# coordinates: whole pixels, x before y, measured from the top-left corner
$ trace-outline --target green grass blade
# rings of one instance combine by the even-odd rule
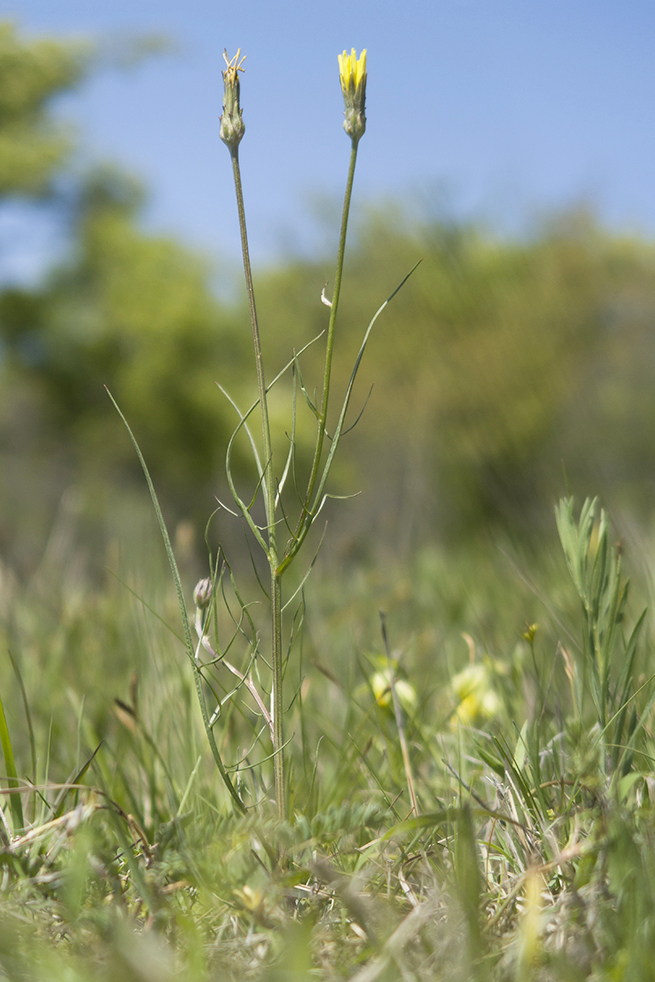
[[[66,782],[64,787],[60,792],[53,806],[54,810],[53,818],[59,818],[64,812],[64,807],[67,796],[71,790],[75,790],[82,780],[99,751],[102,745],[103,741],[101,740],[82,766],[78,770],[74,772]]]
[[[185,647],[193,668],[196,690],[200,706],[203,722],[214,760],[225,785],[238,809],[245,814],[245,807],[226,770],[211,728],[200,673],[195,662],[195,647],[193,642],[190,623],[179,572],[168,532],[157,496],[147,465],[133,433],[125,417],[110,392],[106,390],[127,430],[136,452],[146,480],[164,544],[176,590],[183,627]]]
[[[0,698],[0,740],[4,757],[8,788],[14,792],[10,796],[10,801],[15,834],[24,827],[24,823],[21,796],[19,790],[19,783],[16,770],[12,746],[1,697]]]
[[[37,760],[36,755],[36,746],[34,732],[29,704],[21,672],[19,667],[11,651],[7,650],[20,687],[21,695],[25,712],[25,718],[28,729],[32,767],[33,781],[36,781]]]

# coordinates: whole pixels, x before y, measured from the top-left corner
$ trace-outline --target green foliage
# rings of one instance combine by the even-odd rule
[[[243,353],[248,341],[236,327],[239,320],[219,304],[209,287],[212,275],[208,261],[167,238],[146,235],[139,228],[139,213],[145,196],[138,185],[113,167],[97,167],[86,174],[74,167],[74,144],[51,117],[52,98],[74,87],[102,62],[100,48],[48,40],[23,42],[12,26],[3,23],[0,34],[0,198],[18,194],[56,197],[57,209],[49,213],[59,217],[70,251],[40,286],[31,289],[6,287],[0,293],[0,371],[2,375],[3,444],[7,449],[2,471],[24,471],[24,484],[40,483],[40,507],[50,494],[56,499],[70,482],[84,479],[98,501],[108,483],[115,487],[134,477],[137,467],[103,388],[108,385],[130,416],[158,481],[166,484],[169,507],[188,515],[202,502],[202,516],[211,508],[219,463],[235,415],[213,384],[217,379],[238,376],[233,391],[241,392]],[[11,540],[13,485],[0,480],[5,501],[2,535]],[[39,521],[39,504],[35,500],[28,525]],[[24,493],[21,507],[29,511]]]
[[[573,499],[564,499],[556,510],[557,525],[570,573],[582,603],[584,621],[582,663],[573,680],[577,713],[583,715],[586,690],[589,685],[598,725],[598,738],[609,770],[625,776],[632,764],[634,743],[642,724],[637,722],[637,711],[633,701],[637,694],[633,687],[638,642],[647,611],[641,615],[628,638],[624,639],[620,634],[628,595],[628,583],[622,581],[620,553],[609,544],[609,523],[606,513],[602,510],[597,521],[597,502],[588,500],[584,503],[577,526],[573,514]],[[648,719],[655,697],[651,695],[643,712],[643,719]],[[652,679],[647,679],[640,688],[640,692],[652,689]]]
[[[14,793],[19,787],[13,753],[11,738],[8,729],[3,705],[0,699],[0,742],[2,747],[5,770],[8,777],[8,788]],[[15,832],[22,830],[24,826],[20,794],[13,793],[10,800]]]
[[[225,314],[208,289],[207,263],[169,240],[144,235],[137,228],[136,215],[142,197],[137,187],[118,173],[104,170],[91,175],[79,192],[75,226],[76,254],[38,293],[8,288],[0,297],[0,318],[5,349],[4,370],[9,386],[5,393],[6,414],[19,428],[15,436],[45,442],[67,468],[68,480],[84,477],[98,488],[101,482],[115,486],[135,474],[135,462],[104,390],[107,386],[130,418],[158,482],[167,488],[167,501],[180,515],[211,510],[212,492],[234,413],[214,384],[216,379],[241,375],[245,343],[237,333],[232,315]],[[30,416],[37,433],[22,432],[17,408],[25,400],[42,409],[39,417]],[[235,462],[238,471],[243,465],[237,452]]]
[[[343,386],[347,377],[350,339],[355,337],[383,282],[391,282],[395,270],[423,256],[421,270],[390,309],[364,364],[362,390],[375,386],[367,408],[371,424],[350,436],[348,487],[367,481],[366,512],[377,513],[379,523],[389,522],[400,501],[401,519],[416,531],[431,527],[465,533],[492,521],[516,529],[516,522],[546,524],[551,501],[567,479],[573,488],[601,481],[617,495],[631,493],[633,504],[640,491],[633,479],[645,473],[651,456],[645,433],[653,418],[652,392],[645,379],[653,365],[642,316],[654,307],[652,247],[646,243],[616,239],[602,232],[587,216],[570,214],[521,241],[498,240],[476,229],[398,216],[392,205],[371,214],[363,224],[355,253],[349,256],[341,332],[346,352],[336,371]],[[298,264],[271,277],[261,293],[262,317],[273,322],[273,336],[283,336],[282,311],[297,310],[306,326],[303,338],[317,329],[316,285],[326,278],[318,264]],[[385,498],[374,493],[378,481],[387,488]],[[635,451],[641,433],[641,457]],[[314,384],[306,370],[308,389]]]
[[[3,647],[10,645],[24,680],[37,750],[37,773],[31,773],[28,731],[13,667],[0,665],[1,682],[28,831],[0,848],[0,966],[9,977],[85,979],[270,979],[290,977],[450,980],[569,979],[649,978],[653,871],[655,867],[655,816],[648,760],[654,756],[650,699],[630,671],[629,689],[637,716],[630,760],[598,751],[599,730],[590,668],[580,690],[591,712],[577,712],[570,671],[592,658],[586,620],[569,637],[580,585],[590,599],[591,620],[614,609],[616,648],[631,610],[599,603],[614,574],[602,575],[602,531],[593,504],[584,505],[580,521],[566,501],[558,511],[566,557],[578,563],[573,585],[546,554],[523,573],[540,584],[539,601],[497,553],[425,555],[407,570],[389,567],[384,574],[314,584],[309,632],[287,670],[302,679],[302,694],[290,711],[290,726],[299,735],[290,755],[293,817],[281,824],[261,802],[237,816],[212,768],[186,671],[182,670],[183,644],[147,609],[156,606],[176,620],[174,595],[163,596],[165,578],[151,539],[122,560],[121,578],[143,595],[144,604],[113,579],[98,587],[76,580],[71,555],[56,558],[65,575],[56,581],[45,568],[26,590],[4,572]],[[384,709],[369,682],[378,662],[361,654],[383,650],[374,607],[385,606],[391,633],[402,636],[405,650],[392,653],[420,697],[402,711],[421,813],[411,814],[394,715]],[[449,680],[471,659],[496,665],[491,678],[503,706],[483,731],[456,721],[457,692]],[[247,709],[223,716],[216,730],[220,747],[248,747],[257,718]],[[86,664],[101,653],[105,684],[100,688]],[[623,663],[616,658],[607,692],[614,698]],[[640,645],[643,672],[648,678],[653,652]],[[561,646],[580,650],[567,669]],[[101,737],[102,745],[87,769],[85,764]],[[144,555],[154,556],[143,582]]]
[[[31,41],[22,40],[12,24],[0,21],[0,195],[40,195],[50,190],[54,179],[69,160],[74,144],[65,128],[54,123],[49,114],[49,104],[56,95],[79,84],[90,69],[91,47],[87,44],[60,41],[48,38]]]
[[[203,261],[170,241],[142,235],[134,225],[139,196],[125,179],[111,173],[95,175],[82,193],[79,210],[79,261],[54,278],[43,304],[48,314],[37,330],[44,349],[39,368],[61,422],[81,441],[80,450],[110,465],[115,462],[98,450],[109,442],[116,452],[117,435],[112,440],[103,383],[110,388],[143,436],[142,440],[172,494],[188,490],[193,481],[205,485],[215,476],[217,460],[226,441],[226,406],[213,384],[214,375],[230,375],[239,362],[240,346],[234,330],[207,289],[208,269]]]

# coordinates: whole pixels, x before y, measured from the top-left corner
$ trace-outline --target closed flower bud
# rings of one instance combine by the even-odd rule
[[[245,125],[242,119],[242,110],[240,106],[240,92],[239,71],[244,71],[241,67],[244,59],[240,60],[240,48],[232,59],[228,59],[227,51],[224,51],[224,57],[227,67],[223,73],[224,88],[223,113],[220,119],[220,135],[221,139],[233,153],[237,150],[239,144],[245,132]]]
[[[366,49],[364,49],[358,59],[354,47],[349,56],[345,50],[338,57],[341,84],[345,106],[345,114],[344,129],[355,145],[363,135],[366,127],[365,102],[367,76],[366,67]]]
[[[198,609],[203,610],[207,608],[211,601],[213,589],[212,580],[209,578],[204,578],[198,582],[194,590],[193,595],[194,603]]]

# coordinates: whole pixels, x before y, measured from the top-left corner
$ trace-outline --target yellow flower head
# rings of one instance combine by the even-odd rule
[[[341,86],[345,105],[345,116],[344,129],[355,145],[364,133],[366,125],[365,108],[365,102],[367,75],[366,68],[366,48],[358,58],[354,47],[349,55],[344,49],[343,54],[338,56]]]
[[[389,668],[374,674],[370,680],[370,684],[377,703],[383,708],[391,709],[393,705],[392,701],[391,680],[392,672]],[[396,694],[401,705],[407,712],[411,712],[416,707],[417,697],[413,686],[406,679],[394,679]]]
[[[340,72],[340,78],[342,89],[345,95],[348,91],[351,85],[356,89],[366,77],[366,48],[357,59],[356,50],[353,48],[350,55],[344,50],[342,55],[338,55],[338,59]]]
[[[458,702],[451,725],[456,726],[458,722],[467,725],[478,726],[493,719],[499,712],[501,708],[501,701],[493,687],[491,673],[485,664],[471,664],[454,676],[451,683],[453,692]]]

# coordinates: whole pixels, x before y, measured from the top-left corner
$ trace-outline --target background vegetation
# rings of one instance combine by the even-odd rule
[[[243,820],[232,816],[204,746],[176,629],[175,607],[137,461],[103,386],[111,389],[140,441],[173,529],[189,595],[203,564],[205,522],[222,492],[224,447],[235,420],[215,381],[246,402],[254,386],[245,305],[216,297],[212,266],[174,241],[145,233],[139,222],[144,192],[115,166],[79,170],[73,137],[52,121],[51,102],[97,69],[95,49],[57,41],[27,41],[6,24],[0,30],[0,193],[4,201],[29,201],[58,220],[65,248],[56,264],[34,285],[0,287],[0,688],[16,767],[5,752],[6,784],[37,789],[7,796],[2,833],[0,967],[6,978],[384,978],[647,979],[653,928],[653,850],[650,614],[639,623],[651,578],[650,524],[653,475],[655,251],[652,243],[611,234],[582,211],[554,216],[518,241],[446,220],[426,202],[382,203],[365,216],[351,245],[343,295],[335,386],[343,388],[364,327],[381,300],[420,256],[424,262],[382,321],[367,352],[359,392],[365,416],[345,441],[335,490],[361,496],[332,506],[328,541],[300,611],[305,626],[291,666],[293,823],[279,827],[264,804]],[[290,261],[259,276],[259,306],[266,360],[275,367],[325,326],[319,291],[332,272],[332,257]],[[559,516],[567,563],[556,540],[553,504],[568,491],[602,495],[615,521],[615,534],[594,516],[578,535],[573,517]],[[219,739],[245,759],[259,720],[248,706],[227,716]],[[624,550],[637,579],[637,599],[624,606],[619,555]],[[221,523],[220,534],[239,563],[240,529]],[[390,650],[384,649],[378,608],[387,610]],[[401,712],[394,712],[390,678],[396,678]],[[401,753],[401,730],[407,738],[411,771]],[[252,771],[264,797],[266,769]]]
[[[420,256],[424,264],[387,313],[366,356],[361,403],[373,383],[364,425],[353,430],[342,467],[341,491],[363,491],[359,502],[341,508],[357,548],[380,539],[405,550],[425,538],[465,540],[496,524],[507,529],[549,529],[552,502],[566,489],[599,490],[615,511],[624,506],[648,521],[653,469],[652,321],[654,305],[653,244],[608,233],[583,212],[553,216],[519,241],[496,238],[491,231],[441,220],[428,202],[383,203],[365,216],[350,251],[341,327],[341,387],[361,332],[379,301]],[[212,383],[228,381],[237,394],[252,384],[245,304],[221,301],[213,294],[210,263],[172,241],[144,233],[138,220],[144,194],[134,180],[109,165],[79,172],[70,135],[53,124],[48,110],[55,95],[79,83],[95,68],[92,49],[55,42],[24,42],[6,25],[2,35],[2,96],[0,136],[0,192],[4,200],[29,199],[59,220],[66,249],[42,282],[27,289],[5,286],[1,291],[3,500],[1,542],[20,561],[34,562],[39,547],[24,526],[39,529],[41,539],[63,490],[74,483],[98,491],[141,485],[140,473],[102,386],[108,385],[132,423],[172,516],[203,522],[221,480],[223,448],[234,418]],[[325,326],[320,290],[332,273],[330,256],[290,262],[259,279],[266,356],[273,365],[284,364],[293,345],[304,343]],[[47,505],[47,519],[26,509],[26,492],[37,512]]]

